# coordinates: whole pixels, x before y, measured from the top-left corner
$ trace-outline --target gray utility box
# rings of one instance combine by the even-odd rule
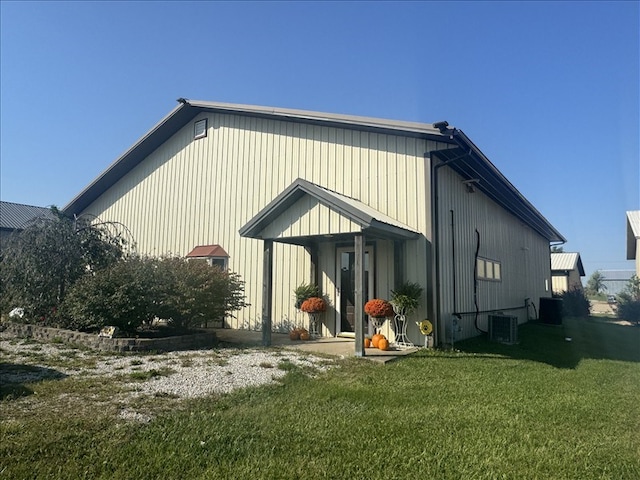
[[[518,321],[517,317],[513,316],[493,314],[488,316],[489,334],[489,340],[491,341],[509,344],[516,344],[518,341]]]

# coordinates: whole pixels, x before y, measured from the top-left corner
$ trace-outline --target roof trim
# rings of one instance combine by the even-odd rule
[[[451,142],[450,138],[444,135],[431,124],[389,120],[367,117],[324,113],[311,111],[224,103],[189,100],[181,98],[178,105],[166,116],[154,126],[65,206],[62,210],[67,215],[79,214],[118,181],[180,129],[200,113],[207,112],[244,115],[262,118],[344,128],[382,133],[407,135],[444,142]]]
[[[480,181],[474,184],[477,188],[503,208],[524,222],[545,238],[552,242],[566,242],[566,240],[558,230],[539,212],[472,142],[460,129],[449,129],[450,138],[454,140],[458,147],[430,152],[449,166],[466,180],[476,179]]]
[[[239,230],[240,236],[250,238],[263,239],[262,233],[267,226],[305,195],[309,195],[320,203],[348,218],[361,227],[363,232],[390,238],[403,239],[411,239],[417,237],[419,234],[389,217],[356,200],[334,192],[302,179],[298,178],[260,211]]]

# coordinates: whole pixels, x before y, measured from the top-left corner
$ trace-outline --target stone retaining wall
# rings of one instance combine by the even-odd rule
[[[82,345],[94,349],[124,352],[159,351],[168,351],[187,350],[199,348],[209,348],[217,345],[217,339],[214,332],[204,332],[195,334],[161,338],[112,338],[100,337],[96,334],[91,334],[42,326],[8,323],[3,325],[6,331],[18,337],[25,337],[51,343],[66,343]]]

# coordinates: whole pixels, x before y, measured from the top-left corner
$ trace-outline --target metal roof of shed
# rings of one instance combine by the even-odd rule
[[[22,204],[4,201],[0,201],[0,228],[7,230],[21,230],[27,227],[34,221],[39,218],[46,218],[51,219],[55,218],[53,214],[49,208]]]
[[[562,252],[558,253],[551,253],[551,271],[563,271],[578,270],[580,276],[584,276],[585,272],[583,266],[579,253],[575,252]]]

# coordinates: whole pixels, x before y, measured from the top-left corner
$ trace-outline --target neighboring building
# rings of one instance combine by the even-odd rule
[[[627,222],[627,260],[635,260],[635,275],[640,276],[640,210],[630,211],[626,212]]]
[[[227,320],[228,327],[262,329],[267,344],[272,330],[284,331],[293,325],[307,324],[308,318],[294,308],[293,290],[301,283],[316,282],[332,305],[323,315],[321,333],[327,337],[356,331],[356,354],[361,354],[364,301],[370,297],[389,298],[391,290],[406,280],[425,287],[420,309],[409,317],[408,336],[414,343],[424,343],[415,321],[429,318],[435,325],[437,342],[445,342],[447,327],[457,317],[458,338],[472,337],[487,327],[487,313],[498,310],[517,316],[520,322],[528,321],[526,301],[538,304],[540,297],[551,297],[550,242],[564,242],[564,238],[516,189],[461,130],[449,127],[447,123],[424,124],[284,109],[227,104],[179,99],[180,104],[121,156],[63,209],[67,214],[90,214],[127,225],[141,253],[186,255],[199,245],[217,246],[224,250],[228,267],[242,276],[250,305]],[[382,331],[393,339],[393,327],[387,322]]]
[[[12,232],[23,230],[39,218],[46,218],[53,219],[54,217],[50,208],[41,207],[3,201],[0,201],[0,246]]]
[[[599,270],[603,277],[603,284],[606,288],[603,293],[610,295],[616,295],[622,292],[623,289],[627,286],[630,279],[636,273],[632,270]]]
[[[554,293],[559,293],[575,289],[583,290],[581,278],[585,276],[584,268],[579,253],[571,252],[551,253],[551,264],[552,288]]]

